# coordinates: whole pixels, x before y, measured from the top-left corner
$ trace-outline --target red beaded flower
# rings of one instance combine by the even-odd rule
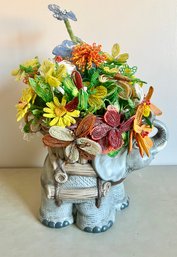
[[[105,114],[104,115],[103,119],[101,119],[97,120],[97,124],[96,125],[91,132],[91,138],[99,143],[102,147],[103,153],[107,153],[114,150],[121,148],[124,142],[122,138],[122,133],[130,130],[133,124],[134,117],[129,118],[131,119],[121,121],[121,114],[119,114],[117,110],[113,106],[109,105]]]

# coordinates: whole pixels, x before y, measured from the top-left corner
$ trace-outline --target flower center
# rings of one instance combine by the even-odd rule
[[[55,112],[56,116],[60,117],[64,116],[64,113],[65,115],[67,111],[66,110],[64,106],[60,106],[62,107],[57,107],[55,108]]]

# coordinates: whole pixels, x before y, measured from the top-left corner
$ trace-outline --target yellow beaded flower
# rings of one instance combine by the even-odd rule
[[[28,72],[28,74],[33,73],[38,70],[39,66],[39,61],[37,57],[36,57],[32,59],[27,61],[21,65],[20,64],[20,68],[16,69],[13,70],[11,74],[16,77],[17,82],[18,81],[22,79],[26,76],[26,72]]]
[[[54,96],[53,101],[54,102],[47,102],[46,104],[48,107],[43,108],[44,113],[43,116],[52,119],[49,124],[51,126],[57,126],[64,127],[69,126],[76,123],[75,117],[79,117],[80,112],[79,110],[75,110],[71,112],[67,111],[66,107],[65,109],[66,101],[65,97],[62,98],[61,103],[59,102],[58,98]]]
[[[30,107],[31,106],[30,102],[30,100],[33,104],[36,97],[36,95],[33,89],[29,87],[25,89],[24,88],[22,95],[22,96],[19,101],[17,105],[16,104],[17,112],[17,121],[20,121],[25,115]]]
[[[67,74],[67,70],[65,66],[66,65],[55,66],[55,63],[52,62],[48,60],[45,60],[42,64],[40,68],[40,70],[45,79],[46,82],[52,87],[56,87],[60,86],[64,78],[65,78]]]
[[[107,89],[103,86],[98,86],[96,87],[95,87],[90,90],[90,94],[88,100],[89,105],[94,108],[99,109],[103,104],[103,100],[107,95]]]

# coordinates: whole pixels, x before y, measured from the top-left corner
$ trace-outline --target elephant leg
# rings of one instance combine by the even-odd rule
[[[49,227],[52,228],[60,228],[65,227],[73,223],[74,221],[72,212],[73,208],[73,204],[72,203],[68,203],[66,202],[62,203],[60,207],[56,205],[55,200],[53,199],[48,199],[42,188],[42,198],[40,212],[40,220],[44,225]]]
[[[98,209],[95,205],[95,200],[89,200],[86,202],[78,204],[76,204],[77,213],[76,220],[76,225],[82,230],[86,232],[95,233],[105,232],[107,230],[112,226],[115,220],[116,211],[115,207],[111,198],[111,192],[109,192],[108,195],[102,198],[100,207]]]
[[[114,200],[115,204],[115,207],[117,211],[122,210],[128,207],[129,205],[129,201],[130,201],[128,196],[127,196],[125,192],[124,184],[122,181],[122,183],[112,187],[112,196]]]

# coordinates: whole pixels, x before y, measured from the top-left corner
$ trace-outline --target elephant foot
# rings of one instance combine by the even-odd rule
[[[48,205],[45,205],[45,208],[41,208],[39,214],[39,219],[43,225],[44,225],[51,228],[61,228],[66,227],[74,223],[74,218],[72,214],[72,205],[64,204],[60,207],[57,207],[53,205],[49,207]]]
[[[50,228],[57,228],[57,229],[61,228],[66,227],[72,224],[71,222],[70,224],[70,222],[66,220],[63,222],[54,222],[46,219],[42,219],[44,220],[41,220],[42,224]]]
[[[116,205],[116,209],[117,211],[121,211],[127,208],[129,205],[130,200],[128,196],[126,196],[121,202]]]
[[[83,231],[91,233],[99,233],[104,232],[111,228],[115,220],[116,210],[109,199],[105,197],[102,200],[100,207],[98,209],[95,205],[95,201],[90,200],[86,203],[84,203],[76,205],[77,211],[76,223],[77,227]]]
[[[56,203],[54,199],[48,199],[45,194],[46,193],[42,191],[42,198],[41,205],[39,213],[39,218],[42,224],[48,227],[53,228],[62,228],[70,225],[74,223],[74,219],[72,211],[73,209],[73,203],[67,202],[62,203],[60,207],[56,205]]]
[[[94,228],[90,227],[86,227],[82,230],[89,233],[97,233],[106,232],[108,229],[112,227],[113,223],[114,222],[110,220],[107,225],[103,225],[102,227],[96,226]]]

